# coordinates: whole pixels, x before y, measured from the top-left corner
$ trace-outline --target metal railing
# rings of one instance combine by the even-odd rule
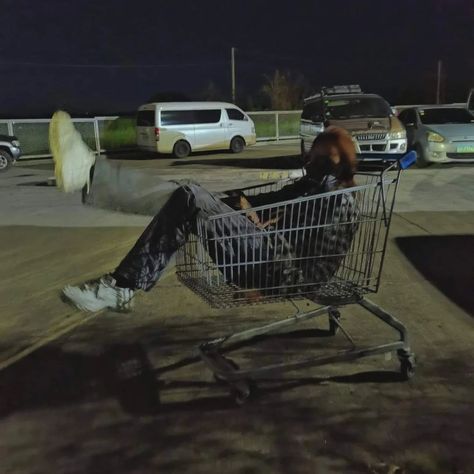
[[[103,116],[90,118],[74,118],[73,122],[87,144],[93,151],[101,153],[132,149],[136,147],[135,117]],[[22,153],[21,158],[42,158],[51,157],[48,140],[48,132],[50,119],[0,119],[0,135],[12,135],[17,137],[20,142]],[[281,111],[247,112],[255,123],[257,141],[276,141],[299,138],[299,121],[301,110]]]
[[[87,144],[95,152],[111,152],[136,148],[136,142],[135,121],[134,117],[102,116],[90,118],[74,118],[73,122]],[[51,156],[48,143],[48,130],[50,119],[1,119],[0,124],[0,134],[17,136],[20,142],[22,150],[22,158],[38,158]],[[247,112],[254,122],[258,142],[275,141],[280,141],[299,138],[299,126],[301,110],[283,111],[263,111]],[[399,112],[414,105],[393,106]],[[452,106],[462,106],[466,104],[448,104]]]

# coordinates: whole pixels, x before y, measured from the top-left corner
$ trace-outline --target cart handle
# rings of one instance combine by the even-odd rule
[[[407,169],[416,162],[417,156],[416,152],[414,151],[410,151],[410,152],[406,154],[402,157],[399,160],[399,164],[400,168],[404,170]]]

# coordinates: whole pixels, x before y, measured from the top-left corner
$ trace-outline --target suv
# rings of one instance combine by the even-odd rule
[[[13,136],[0,135],[0,172],[7,170],[19,157],[21,154],[20,148],[20,144],[17,138]]]
[[[407,141],[405,129],[385,99],[375,94],[363,94],[359,85],[324,87],[321,92],[305,99],[300,124],[301,152],[303,156],[310,150],[313,141],[317,135],[330,125],[340,126],[349,131],[353,138],[359,158],[368,159],[379,159],[387,157],[387,154],[400,154],[407,151]]]

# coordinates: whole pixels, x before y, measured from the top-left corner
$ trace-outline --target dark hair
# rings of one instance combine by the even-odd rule
[[[354,186],[354,175],[357,169],[356,150],[350,134],[346,130],[339,127],[331,126],[317,136],[314,141],[306,159],[305,166],[308,176],[317,180],[321,180],[327,175],[334,175],[339,182],[341,186],[346,187]],[[331,155],[334,150],[338,153],[340,160],[336,165],[331,158]]]

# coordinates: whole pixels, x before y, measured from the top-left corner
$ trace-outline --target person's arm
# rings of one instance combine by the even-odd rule
[[[245,197],[251,205],[252,207],[256,207],[269,204],[275,204],[279,202],[295,199],[302,196],[304,192],[304,187],[301,182],[301,179],[295,182],[285,186],[281,189],[277,191],[273,191],[259,194],[254,196],[245,196]]]

